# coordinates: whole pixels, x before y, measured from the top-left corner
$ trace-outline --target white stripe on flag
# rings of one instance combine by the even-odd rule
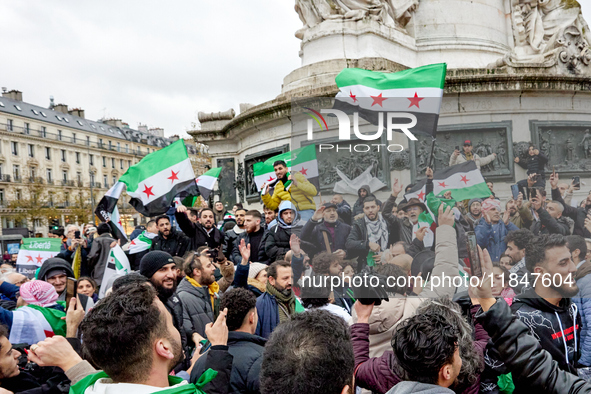
[[[208,175],[203,174],[205,175],[202,175],[196,179],[196,182],[199,187],[203,187],[212,191],[215,184],[215,183],[218,179],[217,177],[213,177]]]
[[[173,187],[179,184],[195,178],[193,169],[191,165],[190,159],[186,159],[152,176],[140,181],[138,184],[138,188],[133,192],[127,191],[127,194],[142,201],[143,205],[146,205],[151,202],[158,199],[169,192]]]
[[[362,85],[355,85],[341,88],[340,92],[336,95],[336,99],[343,102],[366,109],[384,112],[397,112],[439,113],[442,99],[443,89],[433,88],[401,89],[380,90]],[[380,97],[385,100],[381,100],[377,105],[372,97]]]
[[[434,189],[434,194],[438,195],[441,191],[451,189],[465,188],[477,185],[485,182],[483,177],[480,171],[476,169],[465,173],[456,173],[452,175],[445,179],[433,179]]]

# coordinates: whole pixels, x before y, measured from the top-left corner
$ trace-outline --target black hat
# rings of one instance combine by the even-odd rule
[[[168,264],[175,263],[172,257],[169,253],[162,251],[151,251],[144,256],[141,260],[140,265],[140,274],[141,274],[149,279],[159,270],[163,267]]]
[[[413,206],[417,206],[421,207],[423,211],[427,211],[427,208],[424,203],[423,203],[417,198],[412,198],[405,204],[400,206],[399,209],[405,211],[409,208]]]
[[[337,205],[333,203],[329,202],[326,203],[324,203],[323,206],[326,210],[327,209],[332,208],[337,209]]]

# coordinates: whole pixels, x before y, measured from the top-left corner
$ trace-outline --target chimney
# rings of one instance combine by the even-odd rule
[[[148,132],[149,134],[161,137],[164,137],[164,130],[161,128],[151,128],[153,129],[149,129]]]
[[[11,90],[7,92],[3,91],[2,96],[16,101],[22,101],[22,92],[17,90]]]
[[[139,124],[138,125],[138,131],[145,133],[148,133],[148,129],[147,125],[142,125],[141,123]]]
[[[53,107],[54,112],[55,111],[57,111],[66,114],[68,114],[68,106],[65,104],[58,104]]]
[[[70,114],[70,115],[79,117],[84,119],[85,117],[85,112],[83,109],[77,108],[75,108],[67,112]]]
[[[114,127],[123,128],[123,123],[121,119],[117,119],[113,118],[111,119],[105,119],[104,118],[103,123]]]

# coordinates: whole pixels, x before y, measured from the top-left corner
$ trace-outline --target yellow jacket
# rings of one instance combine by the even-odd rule
[[[294,203],[298,211],[307,210],[311,209],[316,211],[316,206],[313,197],[317,195],[317,190],[315,186],[307,180],[305,176],[299,172],[294,174],[294,178],[298,186],[292,185],[289,192],[285,190],[282,180],[276,183],[272,196],[269,194],[262,195],[262,200],[266,207],[272,210],[277,210],[281,202],[281,201],[288,200]]]

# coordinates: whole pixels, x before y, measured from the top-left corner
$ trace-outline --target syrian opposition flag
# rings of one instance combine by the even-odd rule
[[[263,184],[272,185],[277,181],[273,166],[275,162],[281,160],[285,161],[290,172],[299,172],[306,177],[309,182],[315,185],[318,190],[319,186],[319,181],[318,164],[316,156],[316,146],[313,144],[269,158],[265,162],[255,163],[253,167],[255,177],[254,179],[258,189],[260,190]],[[270,187],[268,193],[273,193]]]
[[[17,272],[22,274],[31,279],[34,278],[35,272],[43,263],[46,259],[51,258],[60,253],[61,241],[59,238],[24,238],[18,254],[16,265]]]
[[[113,276],[118,274],[125,275],[131,272],[131,267],[126,255],[119,245],[117,245],[111,249],[106,265],[103,277],[101,284],[101,288],[99,294],[99,298],[103,298],[107,289],[108,282]]]
[[[103,222],[107,222],[111,220],[111,217],[117,205],[118,200],[125,187],[124,183],[118,182],[108,190],[99,202],[95,211],[96,216]]]
[[[426,179],[423,179],[415,184],[404,196],[405,200],[407,201],[411,199],[412,198],[418,198],[421,202],[425,202],[426,198]]]
[[[415,114],[418,124],[408,130],[412,133],[420,133],[435,137],[442,99],[447,67],[446,63],[439,63],[392,73],[385,73],[353,68],[347,68],[337,75],[336,80],[339,92],[336,96],[334,107],[348,113],[358,112],[362,118],[373,124],[378,125],[381,117],[386,127],[385,113],[392,112]],[[408,119],[395,117],[395,122],[403,124],[411,123]]]
[[[158,234],[151,233],[145,230],[137,237],[130,242],[128,253],[130,254],[134,254],[150,249],[152,242],[153,238],[155,238]]]
[[[206,200],[208,199],[213,189],[215,184],[218,179],[222,169],[221,167],[216,167],[209,170],[197,178],[196,181],[200,195]]]
[[[66,321],[61,319],[66,317],[66,313],[57,309],[41,307],[36,305],[28,305],[17,309],[12,312],[13,320],[10,330],[9,341],[12,343],[25,343],[32,345],[44,340],[55,335],[66,337]]]
[[[492,194],[475,162],[473,161],[467,161],[467,162],[455,165],[436,172],[434,173],[433,186],[433,191],[436,196],[440,196],[447,191],[451,191],[451,195],[454,200],[459,201],[476,198],[488,198]]]
[[[125,233],[119,213],[118,209],[116,205],[111,215],[110,220],[108,223],[111,229],[112,233],[117,240],[121,240],[121,243],[124,244],[128,242],[128,239]]]

